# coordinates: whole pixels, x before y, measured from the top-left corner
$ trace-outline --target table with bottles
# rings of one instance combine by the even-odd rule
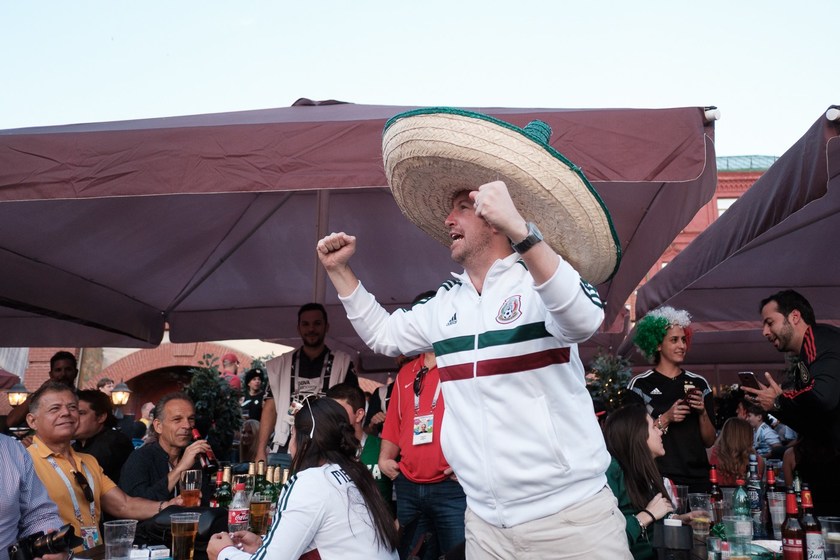
[[[695,530],[693,557],[713,560],[735,560],[783,558],[787,560],[840,560],[840,517],[819,517],[814,514],[813,498],[809,485],[796,474],[790,485],[786,486],[780,472],[780,461],[768,461],[765,478],[759,477],[756,458],[751,454],[747,476],[737,479],[735,488],[721,488],[718,484],[716,469],[713,465],[710,471],[711,490],[709,495],[710,511],[713,526],[704,543],[703,535]]]

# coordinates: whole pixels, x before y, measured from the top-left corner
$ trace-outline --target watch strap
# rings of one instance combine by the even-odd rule
[[[543,240],[542,234],[534,222],[527,222],[527,227],[528,235],[521,241],[517,243],[511,242],[511,246],[516,253],[523,254],[529,250],[538,243]]]

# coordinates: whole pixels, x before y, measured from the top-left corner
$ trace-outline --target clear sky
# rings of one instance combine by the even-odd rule
[[[723,114],[716,128],[717,155],[782,155],[831,104],[840,104],[840,73],[837,62],[837,3],[825,0],[795,2],[736,0],[694,2],[666,1],[442,1],[408,2],[375,0],[290,2],[272,1],[44,1],[6,0],[0,3],[0,51],[3,59],[0,93],[0,129],[255,109],[288,106],[298,98],[333,99],[364,104],[541,107],[639,107],[718,106]]]

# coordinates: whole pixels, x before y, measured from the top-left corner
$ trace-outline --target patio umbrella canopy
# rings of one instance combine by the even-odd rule
[[[316,258],[315,244],[322,235],[344,230],[360,238],[353,268],[388,309],[407,305],[417,293],[438,287],[456,267],[445,249],[401,216],[384,179],[380,139],[386,119],[413,107],[373,106],[302,100],[289,108],[169,118],[0,131],[0,332],[7,346],[152,347],[159,343],[167,323],[173,343],[258,337],[297,345],[296,310],[305,301],[322,301],[330,312],[330,345],[364,352]],[[617,275],[597,288],[607,303],[606,344],[623,334],[625,300],[667,245],[712,195],[716,180],[712,124],[705,121],[702,107],[670,109],[473,109],[521,126],[540,118],[552,127],[551,145],[582,168],[610,210],[625,255]]]
[[[741,198],[639,291],[636,303],[637,318],[662,304],[686,309],[692,314],[694,334],[685,366],[693,371],[714,374],[723,382],[737,382],[736,372],[745,369],[776,372],[785,368],[784,356],[762,337],[759,306],[762,299],[782,289],[793,288],[808,298],[814,308],[818,322],[840,324],[840,243],[840,127],[837,122],[821,116],[796,144],[774,163]],[[622,345],[622,353],[630,353],[629,340]]]

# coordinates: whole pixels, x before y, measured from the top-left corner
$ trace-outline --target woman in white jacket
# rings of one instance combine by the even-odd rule
[[[220,533],[212,537],[207,550],[210,560],[296,560],[303,558],[354,560],[396,560],[397,531],[390,510],[382,498],[369,471],[355,458],[359,445],[344,408],[333,400],[309,398],[295,417],[289,448],[293,459],[291,467],[293,475],[284,487],[278,500],[276,516],[264,541],[258,535],[245,531],[232,534]]]

